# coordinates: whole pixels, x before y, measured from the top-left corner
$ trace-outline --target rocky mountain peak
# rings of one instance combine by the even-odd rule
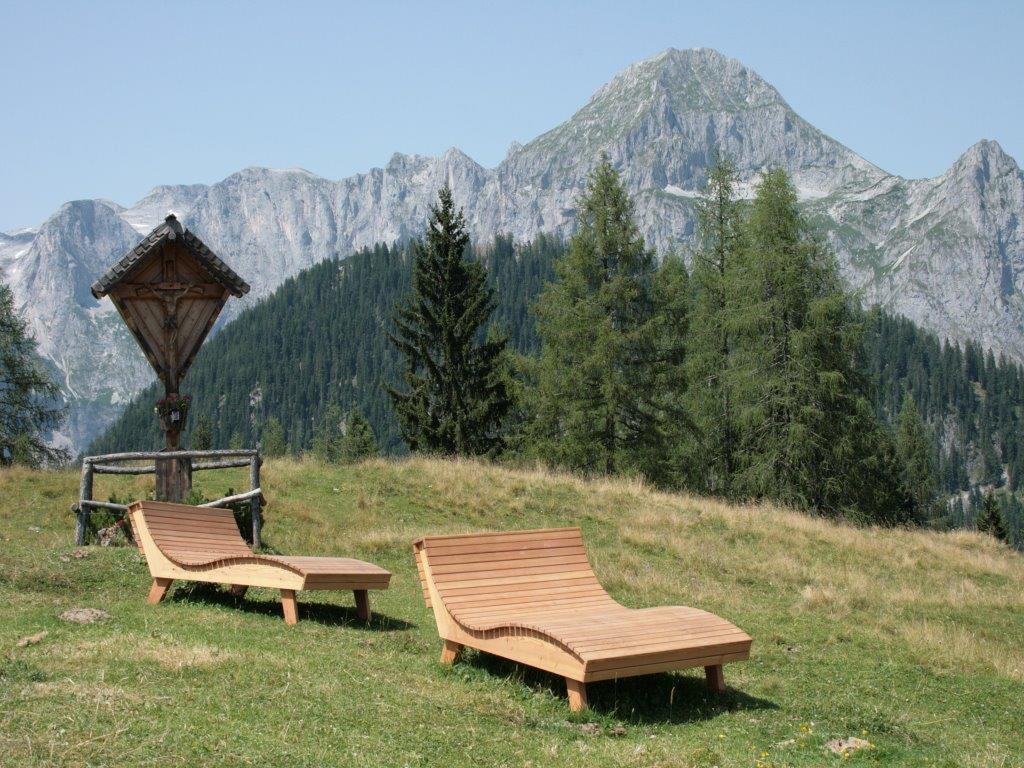
[[[670,48],[655,56],[632,65],[616,76],[591,99],[591,104],[612,102],[633,104],[667,102],[675,111],[726,112],[769,106],[789,108],[777,90],[753,71],[737,61],[709,48],[702,48],[682,50]]]
[[[253,287],[245,302],[231,302],[225,320],[305,267],[380,242],[393,242],[421,234],[440,185],[449,182],[477,243],[504,232],[520,242],[544,233],[567,237],[575,227],[576,203],[592,169],[606,151],[636,203],[637,221],[648,243],[659,251],[686,251],[695,230],[694,203],[717,156],[731,156],[741,176],[741,194],[749,195],[765,167],[784,167],[791,175],[805,207],[833,245],[846,280],[871,304],[880,304],[952,339],[976,339],[1021,361],[1024,354],[1024,175],[995,141],[978,142],[938,179],[908,180],[887,174],[801,118],[772,86],[750,68],[712,49],[665,50],[618,73],[567,121],[524,145],[514,145],[496,169],[486,169],[455,147],[436,157],[395,153],[385,165],[336,181],[299,169],[246,168],[212,185],[159,186],[128,210],[104,201],[77,201],[64,206],[40,228],[0,236],[0,270],[25,310],[43,353],[59,371],[71,405],[65,441],[81,448],[152,375],[117,315],[106,302],[97,305],[87,290],[96,277],[172,210]]]
[[[979,185],[984,185],[993,180],[1005,176],[1021,176],[1021,170],[1014,158],[1007,154],[996,140],[982,139],[973,145],[961,155],[945,176],[956,176],[967,177],[972,176]]]

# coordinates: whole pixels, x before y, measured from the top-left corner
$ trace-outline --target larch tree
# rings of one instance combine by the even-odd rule
[[[725,496],[732,495],[739,439],[735,408],[726,373],[732,363],[731,354],[734,345],[729,316],[729,286],[743,242],[743,210],[736,191],[738,180],[734,165],[727,159],[721,159],[711,169],[703,197],[697,202],[697,246],[693,252],[692,279],[694,298],[691,320],[687,368],[690,383],[688,405],[698,432],[697,453],[689,457],[694,470],[691,482],[701,490]]]
[[[483,265],[470,257],[464,214],[455,207],[451,190],[447,185],[440,190],[437,204],[432,207],[425,238],[413,246],[412,292],[396,310],[394,332],[388,336],[404,358],[404,390],[388,388],[404,440],[411,450],[444,455],[496,455],[503,447],[502,425],[511,405],[501,366],[507,339],[486,333],[496,303]]]
[[[863,315],[854,298],[842,288],[833,255],[812,231],[800,212],[795,189],[784,171],[776,168],[763,175],[750,211],[742,256],[729,282],[727,310],[735,341],[735,363],[728,369],[730,391],[734,393],[743,459],[735,472],[739,495],[770,498],[825,514],[859,516],[878,521],[902,522],[911,514],[891,437],[874,416],[864,358]],[[867,471],[876,475],[876,483],[864,483]]]

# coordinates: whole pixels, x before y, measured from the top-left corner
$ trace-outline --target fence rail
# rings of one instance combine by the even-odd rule
[[[208,507],[218,507],[249,500],[252,514],[252,539],[254,548],[261,546],[262,508],[265,502],[260,485],[260,469],[262,462],[258,449],[219,449],[199,451],[182,450],[178,451],[127,452],[83,457],[79,500],[70,506],[76,517],[76,545],[81,546],[86,543],[86,534],[92,510],[98,508],[122,512],[120,520],[128,510],[127,505],[93,500],[93,478],[98,474],[128,475],[155,474],[156,465],[133,466],[129,465],[120,466],[117,462],[165,459],[214,459],[213,461],[197,462],[190,467],[192,471],[242,467],[249,466],[250,491],[225,497],[201,505]]]

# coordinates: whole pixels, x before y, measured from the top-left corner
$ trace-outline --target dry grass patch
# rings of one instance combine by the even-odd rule
[[[922,620],[903,623],[898,626],[897,632],[910,646],[918,662],[928,668],[947,671],[951,668],[960,667],[977,670],[987,670],[1019,682],[1024,682],[1024,650],[1010,638],[993,639],[976,628],[969,628],[948,622]]]
[[[179,671],[190,668],[209,667],[226,663],[240,658],[238,653],[207,644],[187,644],[171,638],[156,638],[133,634],[121,634],[99,640],[80,641],[70,647],[55,645],[49,653],[63,660],[79,663],[97,662],[105,660],[120,660],[146,664],[155,664],[168,671]]]

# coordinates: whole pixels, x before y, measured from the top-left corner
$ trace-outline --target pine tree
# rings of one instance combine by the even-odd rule
[[[697,203],[698,245],[693,255],[693,288],[695,296],[690,328],[688,371],[691,384],[688,404],[699,432],[699,459],[692,464],[699,468],[698,489],[727,496],[731,495],[739,442],[734,405],[725,371],[731,364],[730,354],[733,344],[729,323],[727,289],[742,242],[743,226],[741,205],[736,196],[737,175],[731,162],[726,159],[718,162],[711,170],[703,198]]]
[[[935,503],[938,489],[938,481],[936,473],[935,448],[934,439],[929,433],[913,398],[908,392],[904,397],[897,424],[896,439],[898,453],[903,466],[904,479],[907,488],[914,501],[917,520],[924,520],[929,516]]]
[[[212,429],[210,421],[205,415],[197,417],[195,425],[192,429],[190,440],[190,446],[192,450],[203,451],[212,449]]]
[[[358,408],[352,408],[345,422],[344,434],[339,446],[339,462],[344,463],[353,463],[379,455],[379,447],[371,425]]]
[[[396,330],[389,338],[405,359],[404,392],[388,388],[405,443],[413,450],[446,455],[495,455],[503,446],[502,424],[511,404],[500,370],[506,339],[482,338],[496,305],[482,265],[468,257],[469,240],[463,213],[456,210],[449,186],[440,189],[438,205],[432,206],[425,240],[415,244],[412,293],[398,309],[395,319]]]
[[[240,431],[235,430],[229,440],[229,448],[234,449],[240,449],[244,447],[244,439]]]
[[[60,391],[57,385],[44,370],[36,354],[36,344],[28,332],[26,325],[15,311],[13,293],[7,285],[0,281],[0,465],[21,464],[36,467],[46,464],[61,464],[69,458],[66,451],[49,446],[46,441],[49,432],[59,426],[65,415],[58,403]]]
[[[678,260],[671,260],[659,271],[633,219],[633,204],[606,156],[590,176],[586,194],[579,204],[578,227],[567,252],[556,264],[556,280],[544,287],[534,307],[541,346],[539,357],[524,368],[530,383],[527,398],[532,411],[527,429],[530,450],[554,464],[596,473],[641,472],[656,479],[665,472],[667,426],[681,415],[672,400],[681,393],[686,304],[685,271]]]
[[[286,445],[284,431],[283,427],[279,419],[275,416],[271,416],[264,425],[261,434],[261,449],[264,456],[269,457],[278,457],[283,455],[286,450]]]
[[[990,534],[1001,542],[1008,543],[1009,537],[999,503],[992,491],[987,491],[984,496],[981,503],[981,508],[977,520],[977,529],[981,532]]]

